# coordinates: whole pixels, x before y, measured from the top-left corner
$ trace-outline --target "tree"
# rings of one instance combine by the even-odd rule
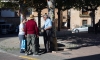
[[[0,9],[1,7],[1,3],[2,5],[1,0],[0,1]]]
[[[38,19],[39,23],[38,21],[39,25],[39,28],[41,24],[40,23],[41,14],[41,10],[45,8],[47,5],[46,6],[46,1],[44,0],[11,0],[7,2],[2,2],[2,6],[3,4],[2,8],[10,8],[14,10],[19,10],[19,14],[21,17],[21,19],[26,18],[26,13],[28,8],[35,8],[38,13]],[[11,2],[13,1],[19,1],[17,2]],[[20,7],[19,8],[19,6],[20,6]]]
[[[64,0],[56,0],[56,7],[58,10],[58,14],[57,12],[58,16],[58,31],[60,31],[61,26],[60,22],[61,24],[61,18],[60,20],[61,16],[60,13],[63,7]]]
[[[2,5],[1,0],[0,1],[0,19],[1,17],[1,3]]]
[[[38,27],[41,28],[41,10],[42,10],[47,7],[47,4],[45,0],[37,0],[39,1],[35,0],[33,1],[34,3],[33,4],[33,8],[35,8],[38,13]]]
[[[61,19],[60,21],[61,15],[60,13],[62,9],[63,11],[66,10],[67,10],[73,7],[74,5],[72,1],[73,0],[56,0],[56,7],[58,10],[58,31],[60,31],[60,26],[61,28],[60,24],[61,25],[60,23]]]
[[[26,9],[27,11],[26,6],[27,8],[26,4],[26,0],[9,0],[5,2],[5,1],[0,2],[2,3],[1,9],[2,8],[3,9],[8,8],[9,10],[9,8],[15,11],[18,10],[19,10],[19,16],[21,16],[21,17],[20,21],[25,18],[26,18]],[[19,6],[20,6],[20,7],[19,8]]]
[[[55,21],[55,0],[47,0],[48,12],[49,17],[52,21],[52,38],[53,42],[52,40],[54,46],[54,50],[58,51],[57,50],[57,41],[56,34]]]

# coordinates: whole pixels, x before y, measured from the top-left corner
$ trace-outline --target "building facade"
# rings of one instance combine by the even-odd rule
[[[92,25],[92,21],[90,15],[91,12],[90,11],[80,10],[70,9],[70,29],[71,29],[81,26],[85,24],[90,25]],[[100,17],[100,6],[95,12],[95,23],[97,23],[99,21]]]

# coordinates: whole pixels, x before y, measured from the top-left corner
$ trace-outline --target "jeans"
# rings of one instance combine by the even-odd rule
[[[25,35],[17,35],[19,36],[20,44],[20,51],[22,51],[21,48],[22,39],[23,41],[25,39]]]

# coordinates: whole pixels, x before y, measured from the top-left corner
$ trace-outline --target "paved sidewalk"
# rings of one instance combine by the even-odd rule
[[[29,57],[36,58],[40,60],[100,60],[100,56],[99,58],[100,54],[100,34],[94,35],[96,34],[81,33],[83,34],[71,34],[69,30],[69,32],[65,30],[58,32],[57,35],[58,38],[57,41],[59,47],[57,48],[61,49],[65,49],[64,50],[60,50],[56,52],[58,53],[50,53],[42,54],[41,56],[37,57],[32,57],[31,55],[27,57]],[[19,40],[17,36],[13,37],[1,37],[0,40],[0,49],[6,51],[6,52],[14,54],[20,56],[24,56],[25,58],[25,55],[20,53],[19,52]],[[44,48],[43,43],[43,39],[44,38],[40,37],[40,41],[39,44],[40,42],[40,47],[43,48]]]

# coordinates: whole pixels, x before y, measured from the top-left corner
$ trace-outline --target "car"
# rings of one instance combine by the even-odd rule
[[[84,25],[82,26],[81,26],[77,28],[72,29],[72,33],[76,33],[83,32],[88,32],[88,27],[91,27],[91,25]]]
[[[16,26],[15,33],[18,33],[19,31],[19,26]]]
[[[0,33],[3,34],[13,33],[14,31],[14,25],[12,24],[0,24]]]

